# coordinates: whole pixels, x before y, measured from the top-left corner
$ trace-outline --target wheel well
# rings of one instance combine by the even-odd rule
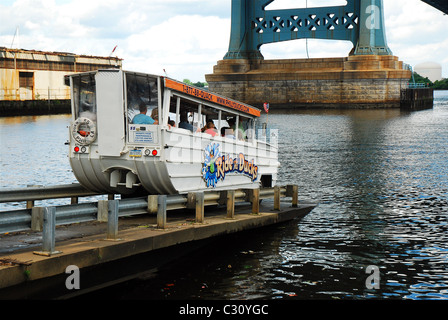
[[[271,188],[272,186],[272,175],[263,175],[260,180],[261,187],[266,188]]]

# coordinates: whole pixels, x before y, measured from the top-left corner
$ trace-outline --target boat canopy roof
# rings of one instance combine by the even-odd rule
[[[186,84],[169,78],[164,78],[165,87],[191,96],[197,98],[214,103],[218,104],[225,107],[244,113],[253,117],[260,117],[261,111],[255,107],[230,99],[226,98],[211,92],[192,86]]]
[[[197,87],[192,86],[176,80],[167,77],[150,74],[114,69],[98,69],[100,70],[65,75],[65,84],[70,86],[69,77],[78,77],[90,74],[95,74],[99,72],[123,72],[127,74],[131,74],[157,78],[162,78],[165,88],[180,92],[193,97],[199,99],[220,105],[229,109],[243,113],[250,117],[260,117],[261,113],[260,109],[238,101],[230,99]]]

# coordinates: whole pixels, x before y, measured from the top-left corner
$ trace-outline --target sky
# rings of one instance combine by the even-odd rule
[[[228,49],[230,34],[231,0],[11,0],[0,0],[0,47],[75,53],[80,55],[115,56],[123,59],[123,69],[133,71],[164,75],[180,80],[188,79],[194,82],[205,81],[205,74],[213,73],[213,66],[224,57]],[[400,60],[414,67],[423,62],[436,62],[442,65],[442,76],[448,79],[448,16],[419,0],[384,0],[386,34],[389,47]],[[298,59],[307,57],[307,41],[303,39],[261,46],[261,51],[265,59]],[[308,40],[308,54],[310,58],[346,57],[352,48],[351,41]],[[307,6],[344,5],[345,0],[276,0],[265,9],[299,8]]]

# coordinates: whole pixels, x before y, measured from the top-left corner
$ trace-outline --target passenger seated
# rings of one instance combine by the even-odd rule
[[[222,128],[221,129],[221,136],[224,137],[232,139],[236,139],[235,135],[234,134],[234,130],[232,128],[228,127],[224,127]]]
[[[152,108],[151,117],[153,120],[154,118],[155,124],[159,124],[158,112],[158,108],[157,107],[153,109]]]
[[[214,125],[213,121],[208,121],[206,125],[202,130],[202,132],[204,132],[213,136],[213,137],[217,135],[218,135],[218,133]]]
[[[155,124],[159,124],[153,118],[147,115],[146,116],[147,110],[147,106],[143,103],[139,105],[139,107],[140,113],[135,116],[132,121],[133,124],[148,124],[150,125]]]
[[[238,137],[238,140],[244,140],[245,138],[245,132],[241,122],[240,121],[237,129],[236,126],[236,122],[235,118],[231,118],[227,120],[227,121],[231,128],[237,133],[234,135]]]
[[[188,122],[188,117],[186,112],[182,112],[180,115],[179,129],[180,128],[185,129],[190,131],[192,132],[194,131],[193,126],[193,125]]]

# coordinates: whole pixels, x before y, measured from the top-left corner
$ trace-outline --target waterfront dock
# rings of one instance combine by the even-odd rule
[[[132,279],[143,273],[156,269],[173,260],[199,248],[205,243],[237,233],[271,226],[284,222],[303,217],[314,209],[315,204],[290,201],[278,198],[266,199],[257,204],[242,202],[231,203],[231,211],[228,206],[209,206],[204,210],[200,209],[204,214],[199,217],[197,209],[183,209],[171,210],[161,225],[160,214],[141,214],[119,217],[115,236],[111,237],[109,222],[92,221],[73,224],[60,225],[55,228],[55,245],[51,252],[43,252],[42,247],[46,231],[29,231],[8,233],[1,235],[0,248],[0,299],[42,299],[69,298],[117,283]],[[80,289],[67,289],[66,282],[70,274],[65,272],[70,265],[80,270]]]

